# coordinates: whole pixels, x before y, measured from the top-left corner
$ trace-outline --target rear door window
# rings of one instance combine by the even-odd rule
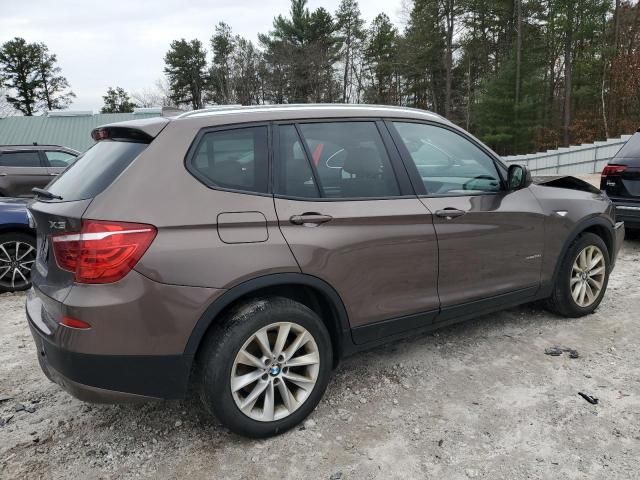
[[[204,183],[210,187],[261,193],[268,193],[268,132],[266,126],[251,127],[213,131],[204,133],[199,141],[194,153],[187,164],[188,170]]]
[[[386,198],[400,195],[400,190],[388,155],[375,122],[347,122],[303,123],[298,125],[302,138],[298,136],[294,126],[280,126],[279,174],[280,178],[280,193],[288,196],[332,198]]]
[[[0,155],[0,167],[42,167],[40,156],[38,151],[21,151],[19,152],[5,152]]]
[[[95,197],[110,185],[131,163],[147,146],[148,144],[130,141],[118,141],[104,140],[97,143],[83,154],[61,175],[52,183],[48,187],[48,191],[63,198],[63,201],[70,201],[81,200]]]
[[[45,154],[49,164],[51,167],[60,168],[65,168],[76,159],[76,156],[62,151],[46,151]]]

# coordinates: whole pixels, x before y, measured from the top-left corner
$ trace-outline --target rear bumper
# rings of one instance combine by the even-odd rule
[[[59,385],[69,393],[80,400],[99,403],[114,403],[160,399],[179,399],[184,397],[187,387],[192,358],[182,355],[135,356],[127,355],[96,355],[73,352],[59,347],[37,326],[38,320],[34,319],[27,307],[27,316],[31,332],[35,343],[40,367],[48,378]]]
[[[207,307],[222,291],[213,289],[160,284],[132,270],[121,282],[102,285],[72,285],[49,296],[38,287],[45,281],[35,276],[33,288],[27,293],[26,314],[37,349],[41,367],[49,378],[80,399],[97,402],[117,402],[150,398],[165,399],[182,399],[186,393],[195,352],[185,352],[187,342],[199,318]],[[92,327],[87,329],[70,328],[61,324],[63,315],[86,322]]]

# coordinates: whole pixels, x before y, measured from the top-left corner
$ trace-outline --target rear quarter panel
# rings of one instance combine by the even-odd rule
[[[279,272],[300,272],[299,268],[279,228],[272,195],[255,195],[211,189],[196,179],[185,168],[185,156],[200,127],[190,122],[170,122],[142,154],[106,190],[96,197],[84,214],[84,218],[137,222],[151,224],[157,227],[159,234],[136,267],[137,271],[156,281],[178,285],[226,289],[253,277]],[[222,213],[261,212],[258,224],[240,222],[232,227],[235,231],[224,230],[226,234],[238,238],[243,235],[243,228],[247,233],[248,242],[224,243],[218,231],[218,218]],[[266,228],[267,234],[256,241],[255,228]]]

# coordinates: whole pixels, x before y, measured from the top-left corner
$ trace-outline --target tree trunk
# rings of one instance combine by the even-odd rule
[[[613,31],[614,29],[613,50],[613,56],[617,55],[618,51],[619,33],[619,20],[620,0],[616,0],[615,3],[614,15],[613,22],[614,26]]]
[[[345,39],[346,48],[345,55],[345,62],[343,76],[343,90],[342,99],[343,103],[347,103],[347,88],[349,73],[350,64],[351,46],[351,30],[350,25]]]
[[[522,38],[522,4],[521,0],[516,0],[516,17],[517,15],[516,24],[516,68],[515,91],[515,105],[516,121],[520,96],[521,72],[521,60]]]
[[[446,118],[450,118],[451,110],[452,78],[453,58],[453,44],[454,22],[454,0],[447,0],[446,7],[447,5],[446,18],[447,25],[446,38],[446,55],[445,66],[446,70],[445,101],[444,112]]]
[[[572,74],[572,55],[573,33],[573,8],[570,6],[567,13],[567,26],[565,34],[564,55],[565,59],[564,72],[564,87],[565,91],[564,100],[563,129],[563,146],[568,147],[570,143],[571,106]]]
[[[469,55],[468,62],[468,70],[467,75],[468,73],[467,84],[467,100],[466,123],[466,130],[469,131],[470,129],[471,107],[472,102],[471,95],[471,81],[472,83],[471,74],[471,58]]]
[[[520,92],[521,76],[521,60],[522,38],[522,0],[515,0],[516,4],[515,8],[516,18],[516,67],[515,90],[514,113],[515,127],[518,129]],[[518,138],[516,134],[513,139],[515,140],[514,151],[518,153]]]

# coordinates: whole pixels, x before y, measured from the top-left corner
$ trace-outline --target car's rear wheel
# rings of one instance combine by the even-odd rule
[[[327,386],[332,366],[332,351],[330,338],[325,326],[317,315],[304,305],[285,298],[278,297],[253,301],[236,308],[228,314],[220,325],[207,335],[204,353],[200,359],[201,377],[201,398],[206,408],[232,431],[250,437],[265,437],[284,432],[301,422],[318,404]]]
[[[592,313],[601,302],[607,288],[610,269],[610,260],[607,246],[600,236],[591,233],[584,233],[575,240],[569,248],[561,264],[552,295],[547,301],[548,309],[567,317],[578,317]]]
[[[34,264],[36,256],[36,243],[34,237],[24,233],[18,232],[0,234],[0,292],[5,291],[16,291],[27,290],[31,285],[31,270]]]

